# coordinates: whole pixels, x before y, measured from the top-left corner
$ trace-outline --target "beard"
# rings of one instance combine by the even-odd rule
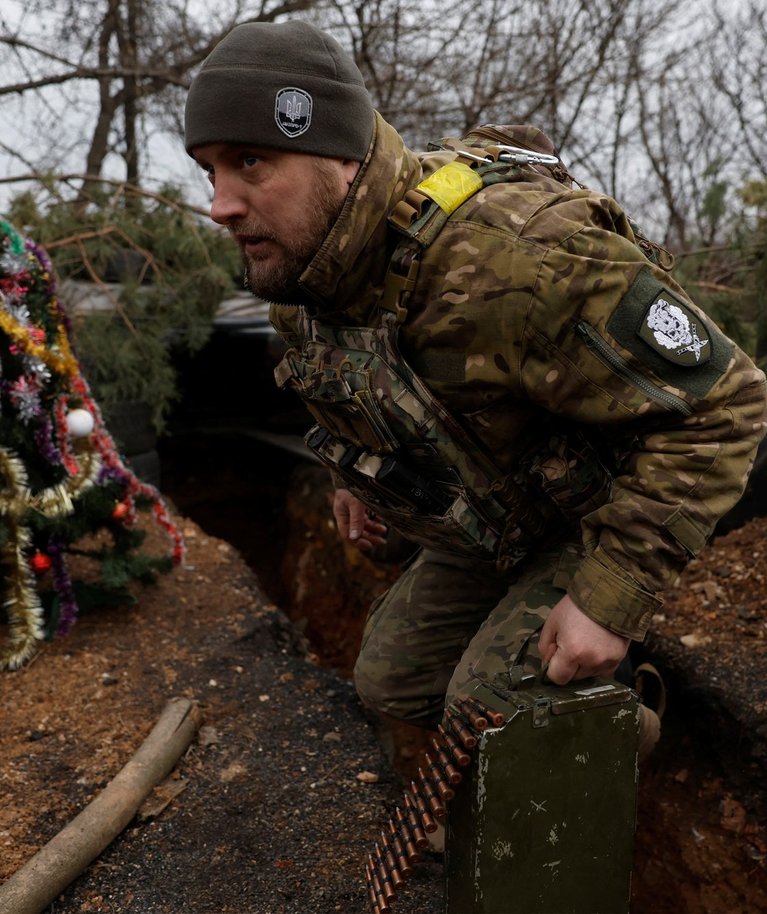
[[[243,221],[227,226],[232,234],[256,237],[267,240],[271,248],[278,247],[279,257],[265,255],[261,257],[241,251],[246,287],[256,296],[270,302],[287,304],[295,303],[300,295],[299,278],[319,250],[341,211],[346,194],[339,190],[338,173],[320,159],[315,166],[315,188],[312,204],[299,230],[286,229],[280,233],[259,224],[257,220]]]

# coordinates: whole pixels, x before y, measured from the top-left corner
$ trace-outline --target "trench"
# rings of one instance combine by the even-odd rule
[[[339,542],[331,520],[327,472],[290,451],[274,447],[257,436],[224,430],[203,434],[187,428],[162,438],[159,445],[163,491],[178,510],[212,535],[231,543],[255,571],[266,597],[278,606],[304,635],[318,662],[349,679],[368,604],[400,574],[396,562],[375,563]],[[756,914],[767,911],[767,887],[763,860],[749,855],[749,846],[722,824],[722,801],[731,772],[712,753],[697,709],[678,704],[665,715],[662,740],[640,776],[631,914]],[[380,731],[398,774],[407,779],[426,744],[419,731],[404,726]]]
[[[267,596],[278,606],[287,609],[289,588],[280,575],[288,524],[284,509],[285,495],[292,475],[301,460],[288,453],[246,438],[232,438],[225,434],[201,437],[180,433],[163,439],[159,445],[161,465],[161,489],[182,514],[192,519],[207,532],[234,545],[256,574]]]

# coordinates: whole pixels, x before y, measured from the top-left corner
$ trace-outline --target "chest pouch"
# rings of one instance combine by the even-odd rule
[[[496,470],[470,455],[462,440],[466,435],[396,352],[397,319],[386,313],[379,328],[338,328],[320,324],[304,314],[301,322],[306,335],[303,347],[289,350],[275,372],[278,384],[296,391],[318,423],[305,437],[308,445],[346,487],[384,521],[417,543],[442,551],[489,560],[504,552],[506,564],[515,564],[525,555],[531,538],[515,525],[515,535],[509,536],[509,510],[495,495]]]
[[[391,427],[373,392],[373,378],[376,372],[376,356],[359,351],[329,352],[327,347],[309,344],[303,353],[292,350],[285,355],[282,368],[287,384],[299,395],[314,418],[338,438],[349,441],[378,453],[389,454],[398,447],[396,432]]]

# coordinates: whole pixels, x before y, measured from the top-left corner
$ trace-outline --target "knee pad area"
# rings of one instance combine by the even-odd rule
[[[433,729],[441,719],[443,712],[444,695],[422,695],[407,679],[375,668],[375,664],[369,666],[360,657],[354,669],[354,683],[359,698],[366,707],[376,713],[397,719],[414,725]]]

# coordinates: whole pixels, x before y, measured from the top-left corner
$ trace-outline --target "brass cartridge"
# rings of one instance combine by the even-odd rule
[[[367,870],[369,882],[372,888],[373,895],[375,899],[375,904],[379,910],[380,914],[389,914],[390,910],[390,906],[382,894],[380,883],[374,869],[374,865],[372,855],[368,858]]]
[[[448,708],[446,718],[448,725],[466,749],[473,749],[477,743],[477,738],[466,725],[465,721],[457,712],[453,712]]]
[[[460,746],[455,738],[440,723],[438,730],[451,754],[459,766],[465,767],[469,765],[471,761],[471,756]]]
[[[414,807],[420,819],[423,830],[427,833],[432,833],[437,830],[437,824],[434,819],[427,806],[428,801],[415,781],[410,781],[410,791]]]
[[[488,728],[488,719],[476,710],[464,699],[454,701],[455,706],[460,713],[465,716],[472,728],[476,731],[482,731]]]
[[[421,861],[421,856],[417,850],[430,846],[425,834],[421,833],[423,843],[421,843],[409,821],[409,811],[407,817],[398,806],[395,811],[401,835],[405,844],[405,849],[409,862],[413,865]]]
[[[385,832],[381,830],[381,845],[384,862],[395,890],[401,887],[404,883],[403,875],[400,871],[394,855],[393,849]]]
[[[413,860],[407,852],[394,822],[391,818],[388,824],[389,828],[391,845],[396,859],[398,868],[402,875],[406,880],[413,872],[413,863],[420,862],[420,858],[413,845],[413,850],[414,854],[417,859]]]
[[[408,821],[417,847],[421,849],[428,847],[429,843],[419,815],[415,803],[414,799],[408,791],[405,791],[405,802],[407,810]],[[435,823],[432,830],[436,830],[436,825]]]
[[[432,739],[432,745],[435,751],[437,762],[441,768],[447,781],[454,786],[460,783],[462,779],[461,773],[454,767],[445,751],[445,747],[439,744],[436,739]]]
[[[418,769],[419,783],[418,781],[419,790],[432,814],[439,819],[446,817],[446,810],[436,793],[434,787],[421,768]]]
[[[372,914],[381,914],[381,910],[378,904],[376,895],[373,887],[371,878],[368,875],[367,880],[368,897],[369,896]]]
[[[499,728],[504,726],[506,722],[504,714],[489,707],[472,695],[464,700],[481,715],[487,719],[494,727]]]
[[[455,794],[445,778],[445,774],[439,764],[425,751],[424,756],[430,775],[440,799],[444,802],[448,802],[453,798]]]
[[[377,873],[383,892],[384,897],[388,903],[396,899],[396,893],[393,887],[391,877],[386,868],[384,860],[379,844],[376,842],[374,850],[374,863],[375,867],[374,872]]]

